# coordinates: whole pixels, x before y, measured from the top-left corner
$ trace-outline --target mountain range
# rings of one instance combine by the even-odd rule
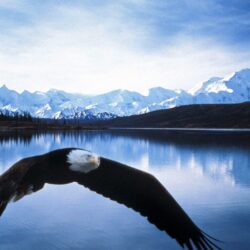
[[[26,90],[21,93],[11,90],[4,84],[0,89],[0,112],[11,114],[17,112],[21,113],[28,112],[34,117],[62,119],[77,118],[92,120],[93,119],[99,119],[103,120],[113,118],[119,116],[126,116],[147,113],[152,111],[171,108],[184,105],[195,104],[217,104],[238,103],[250,101],[250,69],[243,69],[224,78],[218,77],[212,77],[207,81],[187,91],[183,90],[173,90],[157,87],[149,89],[148,95],[143,95],[137,92],[119,89],[103,94],[92,96],[88,95],[68,93],[64,91],[52,89],[46,92],[37,91],[32,93]]]

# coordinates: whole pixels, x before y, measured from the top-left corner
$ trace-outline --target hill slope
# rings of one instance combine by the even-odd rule
[[[250,102],[247,102],[239,104],[217,104],[189,105],[177,107],[170,109],[155,111],[140,115],[136,115],[127,117],[118,118],[105,122],[105,125],[112,127],[141,127],[150,128],[148,127],[157,128],[203,128],[250,128]]]

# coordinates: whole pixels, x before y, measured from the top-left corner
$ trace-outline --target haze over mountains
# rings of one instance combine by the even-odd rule
[[[58,119],[63,118],[102,119],[109,119],[118,116],[125,116],[145,113],[157,110],[170,108],[183,105],[194,104],[215,104],[238,103],[250,101],[250,69],[245,69],[234,73],[230,76],[225,78],[218,77],[214,77],[188,91],[180,90],[174,90],[166,89],[161,87],[151,88],[146,96],[134,91],[122,90],[116,90],[103,94],[94,96],[90,96],[79,94],[68,93],[61,90],[50,90],[46,92],[41,92],[37,91],[32,93],[26,90],[21,93],[9,89],[4,84],[0,89],[0,110],[4,113],[20,112],[21,113],[25,111],[30,113],[33,117],[48,118],[54,118]]]

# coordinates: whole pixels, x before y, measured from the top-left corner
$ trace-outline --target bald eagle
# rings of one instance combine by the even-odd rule
[[[76,148],[66,148],[49,152],[45,154],[22,159],[16,163],[4,173],[0,177],[0,217],[10,201],[17,201],[26,195],[39,190],[47,183],[52,184],[65,184],[75,182],[79,183],[87,188],[126,206],[138,212],[143,216],[147,217],[148,221],[155,225],[159,229],[164,231],[177,241],[181,247],[191,249],[221,249],[214,243],[215,239],[210,236],[197,227],[171,195],[157,179],[150,174],[112,160],[101,157],[87,150]]]

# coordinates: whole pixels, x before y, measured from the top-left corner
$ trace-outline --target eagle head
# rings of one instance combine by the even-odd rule
[[[69,166],[70,170],[85,173],[87,173],[98,168],[100,164],[100,157],[96,154],[86,150],[78,149],[72,149],[67,156],[67,161],[70,165]]]

